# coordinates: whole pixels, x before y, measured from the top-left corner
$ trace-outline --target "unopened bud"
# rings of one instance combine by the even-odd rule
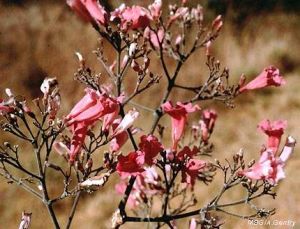
[[[22,212],[22,216],[21,221],[19,227],[19,229],[29,229],[30,227],[31,217],[32,213],[30,213]]]
[[[129,57],[135,56],[134,55],[136,51],[137,45],[137,44],[138,43],[131,43],[129,47],[129,52],[128,50]]]
[[[182,37],[183,36],[179,35],[176,37],[175,44],[177,46],[179,46],[182,41]]]
[[[109,69],[112,73],[113,72],[117,63],[115,60],[109,67]]]
[[[212,42],[210,41],[209,41],[205,44],[205,48],[206,52],[205,51],[206,56],[211,56],[211,46]]]
[[[212,23],[212,27],[213,31],[218,32],[219,32],[223,24],[222,17],[221,15],[218,15],[214,20]]]
[[[78,52],[75,52],[75,54],[77,57],[79,61],[81,69],[82,68],[86,67],[85,66],[85,60],[84,60],[82,55]]]
[[[3,145],[8,148],[11,148],[11,146],[9,142],[4,142]]]
[[[93,161],[92,158],[89,158],[85,166],[86,171],[87,170],[90,170],[91,169],[93,165]]]
[[[119,226],[123,224],[122,215],[121,217],[120,211],[118,208],[114,213],[112,217],[112,228],[119,228]]]
[[[255,159],[251,160],[248,164],[249,169],[251,167],[255,164],[255,160],[253,160]]]
[[[175,156],[174,155],[174,154],[171,150],[167,150],[166,153],[166,157],[169,161],[173,161]]]
[[[241,158],[242,158],[244,153],[243,150],[244,149],[240,149],[238,153],[236,154]]]
[[[13,93],[12,93],[11,89],[7,88],[5,89],[5,93],[6,93],[8,97],[14,97]]]
[[[244,74],[243,73],[240,77],[238,85],[240,87],[244,86],[246,81],[246,78]]]
[[[125,67],[128,61],[129,57],[128,55],[125,55],[123,58],[121,66],[123,69]]]

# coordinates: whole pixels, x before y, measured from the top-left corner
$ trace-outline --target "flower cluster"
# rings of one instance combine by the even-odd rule
[[[258,126],[268,137],[268,142],[266,146],[262,151],[259,161],[250,168],[240,173],[250,179],[259,180],[267,180],[270,184],[275,185],[277,184],[279,180],[285,178],[283,168],[285,163],[292,153],[296,142],[295,139],[290,136],[287,138],[286,143],[282,151],[278,157],[278,150],[281,138],[288,122],[280,120],[272,122],[269,120],[263,120]]]

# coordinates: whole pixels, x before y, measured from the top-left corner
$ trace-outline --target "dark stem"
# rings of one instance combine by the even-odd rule
[[[75,214],[78,203],[80,198],[81,192],[79,191],[76,196],[73,203],[71,211],[69,216],[68,221],[66,228],[67,229],[69,229],[73,220],[73,218]]]

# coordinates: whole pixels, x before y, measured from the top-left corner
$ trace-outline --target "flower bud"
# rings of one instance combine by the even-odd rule
[[[136,51],[137,45],[137,44],[138,43],[131,43],[129,47],[129,49],[128,53],[129,57],[135,56],[134,55]]]

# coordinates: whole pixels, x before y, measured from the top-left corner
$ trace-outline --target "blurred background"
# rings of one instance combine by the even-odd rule
[[[254,77],[265,67],[271,64],[277,66],[287,81],[286,85],[280,88],[273,88],[246,94],[236,100],[234,109],[228,108],[224,104],[204,103],[200,107],[214,107],[219,114],[212,142],[216,142],[213,158],[229,158],[241,148],[245,150],[246,159],[258,158],[261,145],[265,143],[266,138],[256,130],[256,125],[264,118],[289,120],[285,137],[290,134],[300,141],[299,125],[300,99],[300,55],[300,0],[202,0],[196,1],[190,0],[188,4],[195,5],[199,3],[204,7],[205,20],[210,21],[220,13],[224,16],[224,24],[221,33],[214,45],[212,52],[221,62],[222,66],[230,69],[232,83],[236,83],[242,72],[250,79]],[[67,113],[83,93],[83,86],[73,80],[73,74],[79,66],[73,52],[78,51],[84,55],[89,66],[96,72],[104,72],[92,51],[96,49],[98,36],[92,27],[80,21],[62,0],[1,0],[0,8],[0,97],[4,96],[4,88],[11,88],[15,94],[25,95],[30,100],[42,95],[39,88],[44,78],[48,76],[55,76],[59,80],[63,101],[62,114]],[[43,205],[23,190],[0,177],[0,227],[16,228],[23,210],[33,212],[32,228],[51,228],[47,212]],[[282,180],[277,188],[278,196],[274,202],[269,197],[258,201],[258,205],[277,209],[277,214],[270,219],[296,221],[296,228],[300,228],[300,169],[300,148],[296,146],[296,150],[285,169],[287,179]],[[117,206],[119,198],[111,192],[116,181],[112,179],[102,190],[82,197],[72,228],[110,228],[110,216]],[[182,74],[181,81],[195,82],[205,75],[205,58],[201,53],[191,58]],[[195,190],[200,200],[200,204],[205,202],[209,193],[220,188],[220,183],[216,182],[209,187],[197,186]],[[224,216],[225,228],[255,228],[248,225],[246,220]],[[71,201],[65,201],[55,206],[60,221],[64,222],[69,211]],[[150,97],[152,93],[161,93],[161,88],[157,86],[143,99],[137,98],[137,103],[158,104]],[[107,8],[114,8],[123,3],[119,1],[105,1]],[[136,4],[148,5],[151,1],[126,1],[127,5]],[[173,98],[184,98],[185,94],[180,92],[173,94]],[[240,199],[234,193],[226,200]],[[128,224],[125,228],[137,228],[142,226]],[[163,1],[164,7],[177,1]],[[242,212],[247,209],[240,207],[232,210]],[[151,114],[145,114],[146,119],[151,118]],[[178,228],[187,228],[180,223]],[[6,139],[0,135],[1,143]],[[51,188],[55,193],[56,185]],[[146,123],[144,118],[140,123]]]

